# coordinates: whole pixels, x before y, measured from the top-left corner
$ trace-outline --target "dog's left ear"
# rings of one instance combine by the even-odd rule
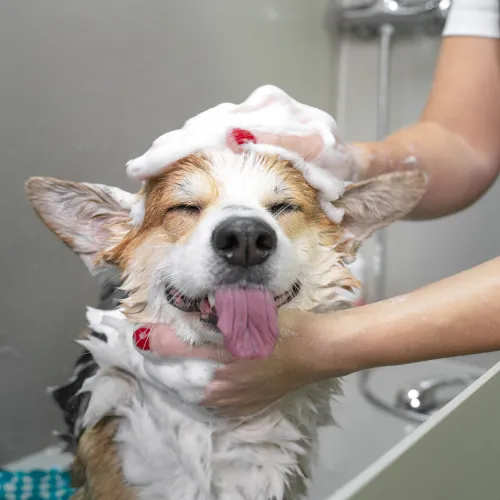
[[[101,270],[103,263],[99,261],[101,254],[106,250],[119,243],[131,228],[130,223],[130,211],[136,196],[114,187],[110,187],[98,184],[80,183],[45,177],[33,177],[26,182],[26,190],[28,198],[38,215],[48,228],[53,232],[69,247],[80,256],[91,272],[95,274]]]
[[[418,203],[426,191],[427,181],[427,173],[416,170],[396,172],[381,175],[371,179],[349,185],[341,198],[334,204],[338,207],[344,209],[344,215],[342,223],[346,233],[346,238],[349,242],[349,251],[356,251],[362,241],[368,238],[377,230],[405,217]]]

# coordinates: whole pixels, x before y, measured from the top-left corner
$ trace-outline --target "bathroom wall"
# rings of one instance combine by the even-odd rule
[[[222,0],[147,1],[115,0],[72,3],[59,0],[43,3],[20,0],[0,3],[0,64],[2,69],[0,131],[1,172],[0,195],[0,226],[2,230],[0,277],[3,287],[0,303],[0,464],[41,448],[52,442],[51,429],[62,427],[59,413],[45,393],[46,386],[61,383],[69,374],[78,351],[72,340],[84,325],[84,306],[96,302],[97,285],[76,258],[39,222],[24,199],[23,182],[31,175],[45,175],[113,184],[133,189],[124,179],[123,166],[128,159],[144,151],[158,134],[180,125],[188,116],[223,100],[240,100],[259,84],[274,83],[311,104],[332,110],[336,91],[336,72],[345,62],[346,76],[338,107],[340,123],[348,140],[372,140],[375,136],[377,43],[351,39],[343,45],[343,63],[339,63],[338,40],[325,29],[323,16],[328,0],[257,0],[251,3]],[[499,186],[495,186],[476,206],[455,216],[433,222],[396,224],[388,232],[388,255],[387,294],[391,297],[497,256],[500,243],[494,230]],[[392,63],[391,129],[416,120],[429,90],[439,38],[413,37],[395,40]],[[478,364],[490,365],[495,356],[475,358]]]
[[[45,388],[66,380],[79,349],[72,341],[84,325],[84,305],[96,303],[96,280],[90,278],[82,264],[39,222],[24,199],[23,184],[29,176],[44,175],[130,187],[124,178],[124,164],[128,159],[142,153],[159,134],[181,125],[186,118],[224,100],[241,101],[258,85],[274,82],[301,100],[331,110],[335,88],[335,45],[323,24],[327,0],[256,0],[250,3],[227,0],[196,1],[152,0],[143,3],[130,0],[27,2],[0,2],[0,64],[2,71],[0,87],[0,150],[1,154],[0,213],[1,241],[0,248],[0,281],[3,287],[0,304],[0,464],[53,443],[51,429],[63,429],[59,413],[45,393]]]
[[[392,296],[409,291],[434,281],[451,275],[498,256],[500,247],[499,232],[491,229],[498,226],[498,201],[500,197],[500,184],[498,183],[474,206],[458,214],[430,222],[398,222],[387,230],[387,255],[386,296]],[[351,35],[342,39],[342,77],[339,82],[340,92],[337,109],[339,123],[347,140],[372,140],[376,138],[376,116],[378,47],[377,40],[362,40]],[[430,88],[441,39],[421,34],[394,37],[391,64],[390,129],[394,130],[417,120],[423,108]],[[466,360],[485,367],[491,367],[500,357],[498,353],[470,357]]]

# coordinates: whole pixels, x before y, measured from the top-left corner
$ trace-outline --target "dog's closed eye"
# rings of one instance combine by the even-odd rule
[[[301,211],[301,207],[295,204],[286,202],[282,202],[280,203],[276,203],[271,205],[267,208],[270,213],[275,217],[279,216],[286,213],[295,212]]]
[[[181,204],[168,208],[167,213],[175,212],[180,213],[182,213],[186,215],[197,215],[201,213],[202,209],[202,207],[198,205],[192,204]]]

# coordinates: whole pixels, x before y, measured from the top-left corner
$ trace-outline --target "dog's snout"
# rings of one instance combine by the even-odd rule
[[[277,244],[277,238],[276,233],[270,225],[263,221],[255,218],[243,217],[231,217],[223,222],[214,229],[212,240],[212,244],[215,252],[231,264],[243,267],[248,267],[261,264],[276,250]]]

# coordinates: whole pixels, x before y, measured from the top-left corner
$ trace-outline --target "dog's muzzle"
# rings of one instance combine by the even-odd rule
[[[278,314],[277,309],[290,301],[299,293],[300,285],[297,281],[287,291],[274,296],[266,285],[268,281],[266,274],[267,260],[277,251],[278,239],[275,230],[266,222],[260,218],[239,216],[231,216],[218,224],[212,232],[211,245],[221,270],[215,279],[213,289],[203,297],[191,297],[181,294],[179,290],[170,284],[165,287],[166,298],[170,304],[187,313],[200,313],[200,320],[213,326],[222,334],[226,348],[238,359],[266,358],[273,350],[279,336]]]

